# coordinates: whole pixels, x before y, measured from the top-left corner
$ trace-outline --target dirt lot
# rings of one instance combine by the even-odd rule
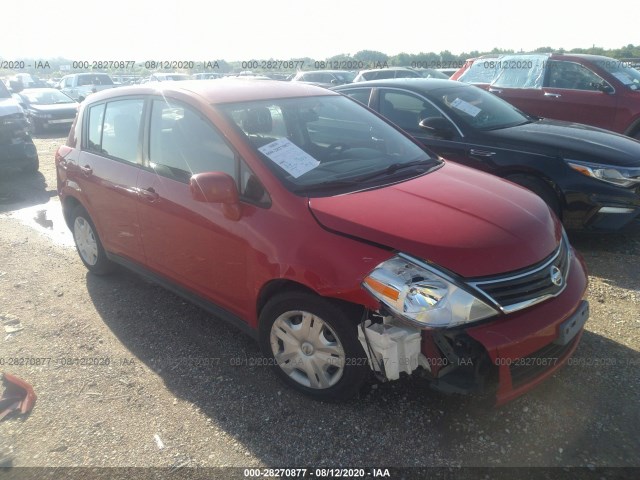
[[[88,274],[70,243],[71,239],[58,213],[53,155],[62,138],[36,139],[41,161],[40,173],[31,175],[0,173],[0,311],[6,323],[18,320],[23,329],[9,335],[0,324],[0,371],[12,372],[32,384],[39,398],[31,415],[0,422],[0,464],[17,466],[152,467],[324,467],[507,466],[582,467],[601,478],[640,474],[640,470],[599,470],[604,467],[640,467],[640,236],[571,237],[589,265],[591,318],[572,363],[527,395],[499,409],[490,408],[473,398],[445,396],[434,392],[419,378],[381,385],[369,385],[358,399],[340,405],[314,402],[284,387],[267,368],[249,364],[260,355],[255,343],[231,327],[159,287],[125,271],[101,278]]]

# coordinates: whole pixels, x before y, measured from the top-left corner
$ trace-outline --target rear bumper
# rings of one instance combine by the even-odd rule
[[[581,258],[573,251],[567,286],[559,296],[524,310],[501,317],[495,321],[472,327],[452,335],[449,339],[452,354],[457,356],[456,360],[439,358],[448,356],[440,352],[448,349],[437,348],[435,344],[442,345],[442,338],[432,342],[423,336],[423,352],[430,365],[450,365],[447,369],[432,369],[431,373],[434,377],[434,386],[441,390],[468,393],[481,389],[495,391],[496,404],[501,405],[514,399],[535,387],[564,365],[578,346],[588,314],[588,304],[583,299],[587,285],[586,268]],[[469,359],[462,346],[455,352],[457,345],[466,345],[466,352],[472,352]],[[457,363],[457,368],[451,368]]]

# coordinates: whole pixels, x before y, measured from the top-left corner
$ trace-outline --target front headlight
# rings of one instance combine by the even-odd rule
[[[365,278],[363,285],[370,293],[388,307],[394,315],[420,328],[427,328],[431,327],[446,328],[474,322],[497,314],[498,311],[436,272],[419,265],[403,254],[380,264]]]
[[[33,116],[44,119],[49,119],[53,116],[51,114],[45,113],[38,110],[33,110]]]
[[[640,167],[632,168],[598,164],[571,160],[567,158],[566,162],[571,168],[586,176],[619,186],[628,187],[640,184]]]

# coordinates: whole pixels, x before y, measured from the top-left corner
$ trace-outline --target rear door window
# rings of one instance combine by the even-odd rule
[[[586,90],[599,90],[598,85],[601,85],[604,81],[601,77],[579,63],[566,61],[556,61],[552,60],[548,62],[547,71],[545,82],[545,87],[561,89]]]
[[[356,100],[364,105],[368,106],[372,88],[360,88],[358,89],[350,90],[340,93],[344,93],[350,97]]]
[[[90,107],[87,125],[87,143],[84,147],[89,151],[121,160],[131,163],[138,163],[139,155],[139,130],[142,116],[144,99],[129,99],[108,102]]]

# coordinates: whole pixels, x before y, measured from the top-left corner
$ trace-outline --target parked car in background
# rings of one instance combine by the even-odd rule
[[[29,134],[29,124],[23,110],[3,82],[0,82],[0,168],[14,168],[30,172],[38,171],[39,165],[39,161],[36,148]]]
[[[79,73],[64,76],[55,87],[76,101],[81,102],[93,93],[107,89],[113,88],[116,86],[108,74],[102,73]]]
[[[463,82],[475,84],[499,96],[523,111],[537,116],[582,123],[611,130],[640,140],[640,73],[627,62],[603,56],[572,54],[513,54],[495,57],[471,59],[450,78]]]
[[[173,81],[182,81],[190,79],[189,75],[180,73],[169,73],[157,72],[149,76],[148,82]]]
[[[68,131],[77,113],[78,103],[57,89],[51,88],[35,88],[24,90],[14,96],[23,108],[30,123],[33,132],[38,133],[55,129]]]
[[[421,368],[440,391],[467,393],[488,388],[500,404],[519,396],[556,371],[576,349],[589,313],[583,298],[587,283],[584,263],[570,245],[559,221],[536,195],[503,179],[437,158],[403,132],[358,103],[326,89],[294,82],[221,80],[214,82],[168,82],[147,87],[126,87],[93,95],[83,103],[66,144],[56,152],[57,186],[66,221],[71,228],[81,260],[95,274],[108,273],[116,262],[143,274],[258,338],[266,363],[288,385],[317,399],[342,399],[354,396],[372,372],[391,381]]]
[[[302,82],[324,87],[328,88],[328,87],[351,83],[355,77],[355,73],[344,70],[321,70],[317,71],[303,71],[299,72],[293,77],[292,81],[297,82]]]
[[[365,70],[361,70],[354,79],[353,83],[365,81],[398,78],[422,78],[422,75],[414,69],[402,67],[391,67],[393,68],[388,68]]]
[[[285,81],[289,80],[289,78],[290,74],[286,73],[278,72],[266,72],[262,75],[266,76],[271,79],[281,81]]]
[[[222,78],[223,74],[214,72],[209,72],[207,73],[198,73],[192,74],[191,78],[195,80],[202,80],[217,79]]]
[[[415,72],[419,73],[422,78],[433,78],[448,79],[449,77],[437,69],[429,68],[412,68]],[[400,78],[399,76],[395,78]]]
[[[8,83],[12,91],[15,93],[27,88],[38,88],[47,86],[46,82],[43,81],[35,75],[31,75],[27,73],[18,73],[9,79]]]
[[[445,77],[449,78],[460,69],[456,68],[437,68],[436,70],[444,75],[445,75]]]
[[[447,159],[506,178],[531,190],[540,196],[562,220],[566,228],[608,231],[640,227],[640,142],[612,132],[580,124],[539,118],[526,115],[508,103],[481,89],[449,80],[428,80],[399,79],[361,83],[334,88],[377,111],[413,136],[426,146]]]

